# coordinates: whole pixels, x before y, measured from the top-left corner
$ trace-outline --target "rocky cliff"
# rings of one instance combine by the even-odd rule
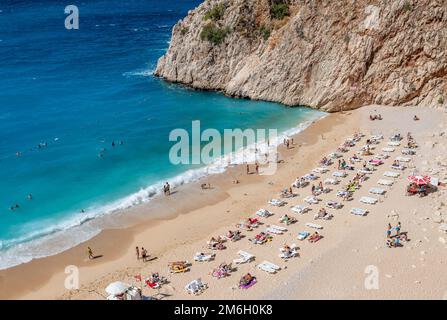
[[[401,105],[443,105],[447,97],[447,0],[213,0],[207,0],[174,26],[170,46],[166,54],[159,59],[155,74],[169,81],[182,83],[195,88],[222,91],[232,96],[280,102],[289,105],[305,105],[331,112],[356,108],[368,104]]]

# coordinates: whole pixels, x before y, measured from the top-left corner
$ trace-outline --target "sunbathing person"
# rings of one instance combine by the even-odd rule
[[[240,285],[246,286],[250,284],[255,278],[249,273],[247,273],[247,274],[243,276],[240,280]]]
[[[308,241],[312,243],[316,242],[321,239],[321,235],[316,231],[308,238]]]

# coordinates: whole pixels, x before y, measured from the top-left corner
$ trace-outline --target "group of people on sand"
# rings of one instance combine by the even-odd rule
[[[389,223],[388,222],[387,230],[386,235],[387,233],[387,239],[386,243],[389,248],[395,248],[400,247],[402,246],[401,241],[408,241],[408,239],[406,233],[402,233],[401,230],[401,222],[398,222],[396,226],[394,227]]]
[[[374,121],[375,120],[381,120],[383,119],[381,114],[373,114],[375,115],[370,115],[370,120]]]
[[[255,165],[255,170],[256,174],[259,174],[259,164],[256,160]],[[250,166],[247,162],[246,167],[246,172],[247,174],[251,174],[250,167]]]
[[[137,260],[141,260],[140,259],[144,262],[148,261],[150,258],[150,256],[147,251],[143,246],[141,249],[141,253],[139,248],[137,245],[136,250],[136,254]]]
[[[292,137],[291,139],[285,138],[283,141],[283,143],[286,147],[288,149],[291,147],[289,146],[294,144],[294,140]]]

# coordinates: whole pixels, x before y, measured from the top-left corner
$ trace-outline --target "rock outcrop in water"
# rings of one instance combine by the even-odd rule
[[[155,75],[199,89],[219,90],[233,96],[279,102],[289,105],[305,105],[331,112],[352,109],[368,104],[401,105],[443,105],[447,97],[447,2],[443,0],[342,0],[338,1],[322,0],[207,0],[174,26],[169,50],[158,62]]]

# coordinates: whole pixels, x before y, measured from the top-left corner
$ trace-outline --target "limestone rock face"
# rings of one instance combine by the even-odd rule
[[[330,112],[353,109],[367,104],[441,106],[447,103],[447,2],[443,0],[338,0],[282,0],[288,4],[289,16],[274,19],[271,9],[272,0],[207,0],[174,26],[170,45],[166,54],[159,59],[155,74],[169,81],[182,83],[198,89],[219,90],[231,96],[279,102],[289,105],[304,105]],[[228,31],[222,42],[214,43],[203,37],[202,30],[208,25]],[[224,6],[223,14],[217,18],[206,19],[207,13],[218,5]]]

